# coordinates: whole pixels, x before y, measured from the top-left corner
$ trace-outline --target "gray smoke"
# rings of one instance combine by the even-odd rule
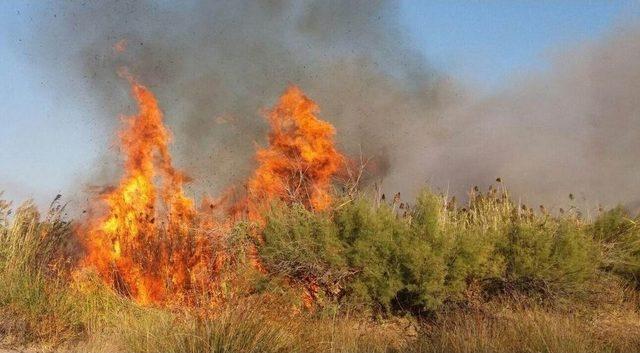
[[[116,122],[124,107],[131,105],[126,83],[115,74],[119,66],[126,66],[157,94],[175,136],[174,147],[179,165],[199,181],[206,181],[199,189],[215,192],[246,177],[252,168],[256,143],[264,144],[267,131],[261,112],[273,104],[289,83],[298,85],[321,106],[321,117],[333,123],[339,132],[339,145],[348,153],[361,153],[376,156],[378,165],[392,166],[396,147],[403,146],[404,132],[410,130],[413,121],[429,120],[449,93],[447,82],[424,64],[425,60],[405,42],[397,22],[398,3],[382,1],[279,1],[189,2],[180,6],[153,2],[99,1],[51,6],[42,13],[43,54],[56,53],[80,69],[88,85],[88,94],[98,95],[107,121]],[[127,50],[120,54],[114,53],[112,46],[121,39],[127,39]],[[113,168],[110,163],[98,171],[101,175]]]
[[[481,99],[430,67],[405,38],[398,20],[398,3],[390,1],[279,1],[191,2],[176,4],[162,2],[122,1],[69,2],[42,10],[39,17],[39,51],[43,66],[65,67],[63,79],[76,68],[88,90],[77,94],[93,95],[100,101],[101,111],[96,114],[113,133],[119,113],[134,111],[126,83],[116,75],[117,68],[125,65],[156,93],[175,136],[174,149],[178,166],[186,170],[196,181],[195,190],[215,193],[247,177],[254,165],[253,156],[257,144],[265,144],[266,126],[260,111],[273,105],[288,84],[297,84],[322,107],[320,116],[337,126],[339,146],[350,155],[374,156],[379,178],[384,178],[385,190],[413,194],[427,183],[459,195],[475,183],[485,187],[500,175],[527,202],[565,205],[569,192],[595,203],[611,204],[621,202],[632,206],[640,200],[639,114],[640,106],[640,30],[620,29],[601,41],[578,47],[557,56],[552,69],[515,81],[505,90]],[[113,53],[112,44],[126,38],[127,50],[120,54]],[[114,161],[97,169],[97,175],[113,174]]]
[[[446,117],[437,124],[445,132],[441,137],[430,139],[416,149],[424,154],[411,153],[398,170],[407,173],[399,179],[409,180],[428,173],[442,185],[447,182],[452,190],[458,191],[476,183],[491,183],[498,175],[506,180],[512,191],[530,203],[562,208],[569,203],[568,193],[573,193],[583,205],[594,207],[599,204],[609,206],[620,203],[637,210],[640,204],[640,119],[640,27],[625,26],[617,28],[606,37],[591,43],[586,43],[555,55],[551,69],[513,81],[507,89],[486,99],[469,100],[444,113]],[[418,172],[410,166],[425,166],[426,170]]]

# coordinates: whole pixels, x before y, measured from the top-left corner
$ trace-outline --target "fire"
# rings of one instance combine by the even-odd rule
[[[125,127],[119,134],[121,148],[125,158],[124,175],[118,187],[102,196],[107,209],[107,215],[91,222],[85,238],[88,252],[86,263],[96,268],[101,277],[119,291],[130,296],[143,304],[166,301],[186,296],[188,292],[204,280],[213,261],[205,237],[195,229],[197,217],[193,201],[184,194],[183,187],[185,176],[173,167],[169,150],[170,134],[163,124],[163,115],[152,92],[125,73],[131,85],[132,94],[137,101],[139,112],[137,116],[124,118]]]
[[[137,115],[124,118],[124,127],[119,134],[120,145],[124,158],[124,174],[118,186],[100,196],[106,212],[101,216],[90,220],[81,235],[87,250],[85,265],[95,268],[103,280],[122,294],[129,296],[142,304],[192,303],[203,297],[210,304],[224,294],[219,289],[226,286],[223,282],[241,286],[242,279],[231,273],[223,273],[222,269],[234,268],[236,260],[226,252],[224,239],[238,216],[246,215],[255,220],[263,207],[272,201],[301,202],[312,210],[324,210],[331,204],[331,179],[345,159],[334,146],[332,125],[317,118],[318,106],[297,87],[289,87],[267,116],[270,125],[269,146],[257,151],[258,166],[247,184],[247,193],[242,202],[230,202],[233,191],[219,199],[205,200],[208,207],[196,208],[193,200],[186,196],[183,189],[186,179],[185,175],[173,167],[169,146],[172,137],[163,123],[163,115],[152,92],[124,71],[131,85],[131,92],[137,103],[139,111]],[[262,271],[256,245],[248,245],[249,264],[256,270]]]
[[[290,86],[280,98],[278,104],[266,115],[271,128],[269,136],[269,147],[257,150],[258,166],[248,184],[250,214],[276,198],[288,202],[301,202],[312,210],[324,210],[332,203],[330,188],[332,178],[342,165],[344,158],[337,150],[334,143],[335,130],[330,123],[320,120],[316,115],[319,110],[318,105],[304,94],[297,86]]]

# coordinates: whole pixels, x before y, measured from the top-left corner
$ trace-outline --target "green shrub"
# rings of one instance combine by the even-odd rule
[[[420,221],[411,226],[405,219],[401,218],[388,206],[375,207],[365,199],[359,198],[337,211],[335,217],[340,239],[346,244],[348,264],[357,270],[358,274],[350,284],[351,294],[356,298],[374,303],[386,309],[394,307],[429,309],[435,308],[443,301],[445,269],[442,256],[430,245],[437,242],[437,214],[429,213],[428,208],[420,208]]]
[[[457,300],[461,299],[471,280],[483,283],[501,281],[505,273],[505,256],[499,251],[501,247],[503,234],[499,232],[484,230],[477,227],[466,228],[448,230],[448,235],[452,240],[452,248],[448,251],[447,262],[447,274],[446,281],[447,297],[451,300]]]
[[[259,248],[259,252],[264,264],[273,272],[295,279],[316,281],[326,285],[331,285],[342,280],[349,273],[345,257],[345,251],[342,243],[338,237],[336,227],[327,215],[310,211],[299,204],[295,204],[289,207],[282,205],[274,205],[266,215],[266,225],[263,231],[263,238],[264,242]]]
[[[340,209],[335,216],[339,237],[347,249],[346,256],[348,264],[358,272],[357,276],[349,283],[349,293],[354,299],[368,303],[372,302],[380,305],[385,308],[389,308],[393,299],[403,286],[400,276],[400,256],[397,244],[397,239],[404,236],[402,233],[406,233],[407,229],[396,222],[395,215],[386,209],[377,209],[362,199],[357,199]]]
[[[389,309],[435,309],[444,301],[446,293],[444,285],[446,273],[444,253],[448,247],[440,233],[438,224],[439,208],[436,198],[426,198],[415,208],[411,223],[408,218],[399,217],[393,209],[386,205],[376,206],[363,197],[351,200],[331,213],[315,213],[305,209],[302,205],[277,205],[267,213],[263,234],[264,242],[259,248],[261,259],[269,270],[301,281],[310,280],[325,286],[325,290],[337,290],[349,302]]]
[[[557,221],[549,219],[531,221],[524,221],[516,222],[509,233],[509,241],[503,249],[507,262],[507,279],[512,282],[526,289],[540,289],[566,293],[577,292],[594,273],[597,267],[597,253],[593,241],[577,225],[566,221]]]
[[[406,216],[400,217],[394,208],[384,203],[378,206],[363,196],[346,202],[332,213],[314,213],[299,205],[275,207],[268,215],[260,255],[269,268],[297,279],[313,278],[322,283],[337,283],[338,279],[350,278],[339,286],[349,300],[385,309],[437,310],[444,302],[462,300],[471,281],[489,284],[506,284],[515,289],[545,291],[556,293],[576,293],[581,291],[597,269],[599,260],[597,248],[591,237],[579,223],[571,219],[555,218],[547,215],[519,214],[516,207],[507,199],[494,193],[487,196],[475,196],[468,210],[444,208],[444,198],[425,190],[418,197],[415,205]]]
[[[449,293],[446,283],[451,279],[448,273],[448,259],[454,245],[451,238],[442,232],[441,216],[442,208],[442,199],[428,191],[422,191],[418,197],[410,215],[410,233],[403,245],[408,253],[406,260],[410,268],[407,279],[407,292],[415,298],[411,304],[420,306],[426,309],[436,309],[446,298]]]

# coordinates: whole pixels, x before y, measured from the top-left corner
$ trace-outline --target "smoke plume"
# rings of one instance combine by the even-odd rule
[[[77,67],[88,91],[74,93],[96,96],[104,109],[96,115],[113,129],[125,107],[131,104],[126,83],[115,73],[123,65],[156,93],[175,136],[173,148],[177,156],[177,164],[196,180],[195,190],[215,193],[246,178],[254,165],[255,144],[263,144],[267,126],[260,111],[272,105],[290,82],[300,86],[321,108],[320,116],[336,126],[339,145],[347,154],[373,156],[377,178],[383,179],[386,191],[413,194],[427,183],[459,195],[475,184],[485,186],[500,176],[519,195],[529,202],[564,205],[570,192],[593,203],[638,205],[640,197],[640,154],[635,153],[640,145],[640,66],[640,30],[621,27],[598,42],[586,44],[558,55],[549,71],[535,73],[516,81],[487,98],[476,95],[428,65],[427,59],[409,44],[398,21],[398,3],[389,1],[193,1],[179,4],[137,1],[72,2],[41,10],[38,49],[44,65],[58,69],[61,65]]]
[[[505,90],[485,99],[469,100],[444,113],[445,118],[437,124],[446,132],[440,137],[427,139],[418,149],[425,154],[411,154],[398,169],[418,177],[424,172],[414,173],[410,166],[425,166],[432,177],[441,183],[446,182],[452,190],[459,190],[475,183],[491,183],[496,176],[502,177],[517,195],[532,203],[558,207],[571,203],[568,196],[571,192],[582,204],[594,207],[599,204],[609,206],[621,203],[635,210],[640,206],[640,155],[636,152],[640,146],[640,70],[637,63],[640,58],[640,28],[625,25],[616,29],[600,40],[580,45],[555,55],[550,69],[515,80]]]

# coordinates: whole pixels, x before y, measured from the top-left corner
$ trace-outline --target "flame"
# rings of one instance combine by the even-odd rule
[[[272,130],[269,134],[269,147],[257,150],[258,166],[247,185],[249,200],[249,213],[255,215],[258,209],[276,199],[288,202],[301,202],[311,210],[324,210],[331,204],[332,200],[330,189],[332,177],[340,168],[344,160],[343,155],[338,152],[334,144],[335,129],[330,123],[320,120],[316,115],[319,110],[318,105],[304,94],[298,86],[290,86],[280,98],[278,103],[266,116]]]
[[[274,201],[279,200],[289,204],[299,202],[309,209],[319,212],[326,209],[332,204],[331,184],[332,178],[344,164],[346,158],[336,149],[334,141],[335,129],[331,124],[318,118],[319,106],[293,84],[283,94],[274,108],[267,112],[266,117],[271,129],[268,136],[269,146],[258,150],[255,156],[259,164],[247,184],[247,198],[244,205],[249,218],[264,226],[262,211]],[[307,309],[312,308],[318,288],[313,278],[302,286],[302,301]],[[258,256],[258,248],[254,246],[247,249],[248,257],[255,269],[265,271]],[[260,244],[261,236],[257,234],[256,244]],[[291,286],[298,286],[292,282]]]
[[[237,260],[225,249],[224,240],[237,218],[247,214],[253,219],[259,219],[260,209],[275,199],[289,203],[301,202],[311,210],[324,210],[331,204],[331,180],[345,159],[335,148],[333,139],[335,131],[332,125],[317,118],[318,106],[296,86],[290,86],[267,116],[271,129],[268,147],[257,150],[258,166],[247,184],[247,195],[236,203],[233,188],[218,199],[205,199],[200,209],[196,208],[193,200],[186,196],[183,187],[187,180],[184,174],[173,167],[169,146],[172,136],[163,123],[163,115],[152,92],[123,71],[122,75],[128,79],[139,110],[137,115],[124,118],[124,126],[119,135],[120,146],[124,157],[124,174],[118,186],[100,196],[101,203],[106,208],[104,215],[89,220],[81,233],[88,252],[83,264],[95,268],[104,281],[121,293],[130,297],[142,304],[192,303],[203,297],[211,305],[223,295],[225,282],[241,288],[243,280],[237,275],[220,270],[234,267]],[[247,251],[249,263],[253,269],[263,272],[258,256],[256,244],[249,244]],[[223,234],[218,239],[211,234]]]
[[[132,94],[138,103],[139,114],[124,119],[125,126],[119,134],[121,148],[125,158],[124,175],[118,187],[101,196],[107,208],[107,215],[90,222],[85,241],[89,252],[85,262],[96,268],[101,277],[119,291],[128,295],[143,304],[173,300],[183,297],[200,282],[205,281],[213,260],[205,237],[193,229],[197,219],[193,201],[184,194],[185,175],[173,167],[168,145],[171,139],[170,133],[163,124],[163,115],[152,92],[125,73],[131,85]]]

